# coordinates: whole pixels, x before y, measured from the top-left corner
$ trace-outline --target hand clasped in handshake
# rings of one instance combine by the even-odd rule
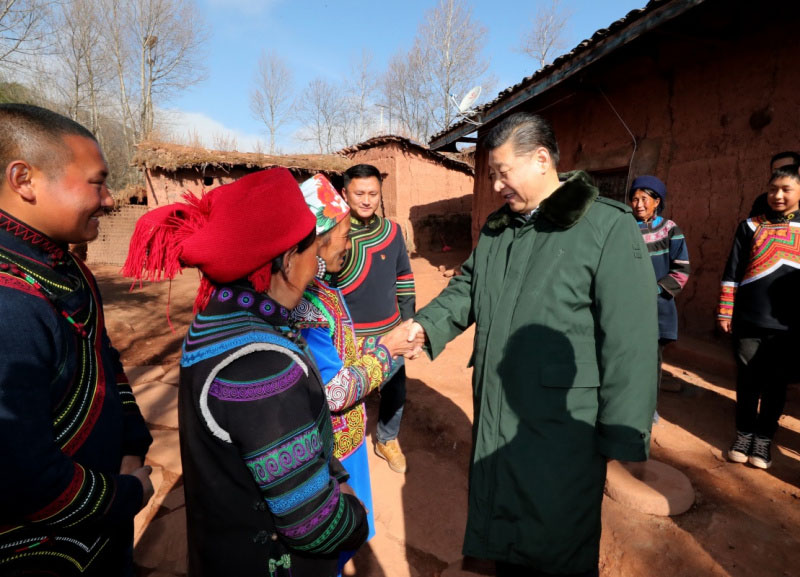
[[[407,358],[412,359],[416,358],[420,353],[425,342],[425,334],[422,326],[417,323],[412,319],[408,319],[381,338],[380,343],[386,346],[393,358],[401,355]]]

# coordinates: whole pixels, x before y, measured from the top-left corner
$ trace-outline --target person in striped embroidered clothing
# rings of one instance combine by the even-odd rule
[[[327,279],[342,291],[353,319],[359,340],[384,335],[404,321],[413,318],[415,311],[415,296],[413,276],[403,236],[397,224],[376,214],[381,202],[382,177],[377,168],[371,165],[361,164],[349,168],[344,175],[344,195],[351,209],[351,247],[341,271]],[[404,474],[406,470],[406,459],[397,440],[399,434],[406,394],[406,379],[405,368],[401,357],[394,373],[380,388],[380,404],[376,434],[375,453],[386,460],[393,471]]]
[[[364,441],[366,432],[366,412],[363,399],[374,390],[390,375],[397,356],[412,353],[423,341],[411,342],[407,339],[410,320],[381,337],[371,336],[358,341],[348,308],[340,291],[321,280],[326,272],[337,273],[341,268],[350,245],[350,208],[328,180],[319,173],[301,185],[306,202],[315,218],[318,243],[318,267],[316,277],[305,291],[301,302],[292,312],[292,318],[306,340],[320,371],[332,417],[334,436],[334,456],[340,460],[350,476],[349,483],[368,511],[371,538],[375,533],[368,458]],[[354,553],[350,551],[341,554],[340,570]]]
[[[98,142],[86,128],[47,109],[21,104],[1,104],[0,109],[0,163],[3,177],[0,186],[0,314],[5,324],[0,337],[0,576],[51,575],[133,576],[133,518],[153,494],[149,468],[142,463],[152,441],[116,352],[105,329],[102,303],[97,283],[89,269],[67,249],[69,244],[93,241],[99,233],[99,217],[114,204],[105,183],[109,171]]]
[[[663,348],[678,339],[678,318],[675,299],[686,285],[690,272],[690,264],[687,243],[681,230],[673,221],[660,216],[666,204],[666,185],[655,176],[645,175],[636,178],[632,184],[630,194],[630,204],[641,231],[651,259],[657,281],[658,293],[657,301],[659,329],[658,366],[658,384],[661,385]]]
[[[735,425],[736,437],[727,454],[730,461],[749,464],[765,470],[771,466],[771,444],[778,427],[778,421],[784,409],[788,384],[796,375],[792,373],[793,359],[800,344],[800,311],[797,306],[797,296],[800,291],[800,178],[797,164],[777,168],[771,176],[767,197],[769,212],[749,218],[739,224],[723,276],[717,316],[720,330],[733,335],[737,372]]]
[[[248,575],[307,577],[335,577],[340,552],[358,549],[368,535],[366,511],[346,482],[348,474],[334,456],[332,421],[320,374],[299,331],[291,324],[290,315],[317,270],[315,222],[289,170],[281,168],[251,174],[197,198],[187,195],[188,204],[175,204],[152,211],[138,221],[124,273],[135,278],[173,276],[184,266],[195,266],[203,273],[196,303],[196,315],[183,342],[178,410],[186,502],[190,577]]]

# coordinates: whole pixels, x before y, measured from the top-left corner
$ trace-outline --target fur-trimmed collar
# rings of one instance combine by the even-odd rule
[[[559,228],[567,229],[575,225],[585,213],[597,197],[599,192],[592,182],[591,178],[585,171],[572,171],[559,174],[560,186],[548,197],[541,203],[538,214],[546,218]],[[492,214],[487,220],[487,226],[493,230],[499,230],[508,226],[516,215],[509,209],[508,205],[504,205],[501,209]]]

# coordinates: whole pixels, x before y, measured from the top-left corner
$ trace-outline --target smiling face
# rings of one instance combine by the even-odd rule
[[[326,263],[326,270],[329,272],[340,272],[344,263],[347,252],[350,248],[351,244],[349,236],[351,225],[349,218],[344,218],[319,241],[318,254]]]
[[[661,202],[660,198],[653,198],[647,191],[638,188],[634,193],[630,201],[630,205],[634,215],[638,221],[647,222],[653,219]]]
[[[360,220],[365,221],[369,220],[375,213],[380,205],[381,195],[381,184],[377,177],[369,177],[365,178],[352,178],[349,182],[344,190],[345,198],[352,211]]]
[[[800,184],[799,177],[783,176],[773,179],[770,183],[767,195],[767,201],[771,209],[780,214],[786,215],[798,211],[800,203]]]
[[[510,140],[489,152],[489,176],[493,189],[509,206],[512,211],[519,213],[527,213],[538,207],[540,203],[551,191],[552,183],[548,175],[550,167],[550,155],[544,147],[540,147],[530,152],[517,155],[514,150],[512,142]]]
[[[32,166],[30,185],[34,196],[33,205],[26,215],[25,222],[60,243],[80,243],[93,240],[99,235],[99,218],[115,204],[106,185],[108,168],[98,143],[89,138],[75,135],[63,136],[64,144],[68,149],[66,166],[44,170]]]

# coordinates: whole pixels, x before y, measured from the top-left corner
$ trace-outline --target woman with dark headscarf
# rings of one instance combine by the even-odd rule
[[[676,305],[674,300],[686,284],[690,273],[690,267],[687,244],[680,228],[671,220],[663,218],[661,213],[665,207],[666,187],[658,177],[645,175],[635,179],[630,190],[630,205],[637,220],[652,261],[658,287],[659,348],[658,381],[660,387],[661,381],[661,364],[663,347],[678,339],[678,322]]]
[[[190,576],[249,575],[328,577],[336,576],[339,551],[358,549],[367,536],[366,512],[345,482],[347,474],[333,455],[333,432],[322,380],[300,334],[291,324],[289,315],[317,270],[315,222],[292,175],[284,168],[254,173],[198,198],[186,195],[187,204],[175,204],[150,212],[138,222],[124,272],[137,278],[173,277],[184,266],[198,267],[202,274],[195,318],[183,343],[179,397],[179,423],[186,501]]]

